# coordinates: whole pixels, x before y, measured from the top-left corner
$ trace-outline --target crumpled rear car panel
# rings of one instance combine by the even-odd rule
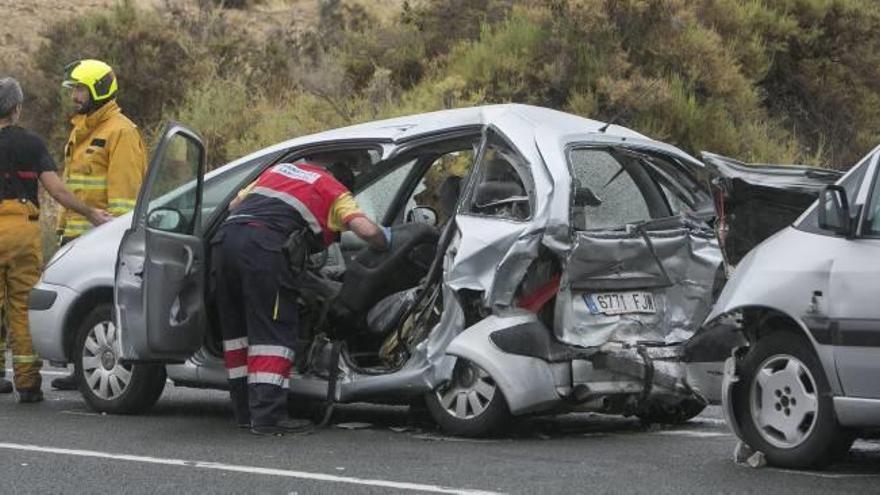
[[[722,259],[718,244],[711,230],[682,221],[678,227],[663,225],[658,228],[647,226],[641,231],[634,229],[628,232],[576,232],[573,249],[566,259],[561,289],[556,308],[556,335],[562,342],[587,347],[598,346],[611,341],[630,343],[649,341],[669,344],[683,342],[693,335],[711,308],[713,287]],[[654,295],[656,313],[637,313],[618,315],[592,314],[583,298],[590,293],[626,291],[648,291]]]

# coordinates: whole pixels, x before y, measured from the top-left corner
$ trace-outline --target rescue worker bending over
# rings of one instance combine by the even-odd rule
[[[349,190],[353,181],[352,172],[343,166],[331,166],[331,173],[324,169],[320,157],[313,157],[305,163],[283,163],[274,165],[240,193],[230,206],[230,214],[215,241],[214,257],[224,354],[235,418],[239,427],[250,428],[254,434],[277,435],[305,428],[309,422],[287,419],[286,407],[288,382],[293,361],[298,321],[294,275],[281,247],[296,230],[327,247],[337,239],[339,232],[349,229],[375,249],[384,250],[392,244],[389,228],[378,226],[364,215],[356,204]]]
[[[39,136],[16,125],[21,113],[23,96],[19,83],[11,78],[2,78],[0,82],[0,312],[5,314],[12,354],[15,388],[18,393],[18,401],[23,403],[43,401],[40,376],[41,360],[34,353],[29,328],[27,308],[28,295],[39,278],[42,265],[42,252],[37,181],[41,183],[52,197],[95,226],[112,219],[110,214],[100,209],[90,208],[66,189],[57,174],[55,164]],[[5,370],[5,343],[0,339],[0,370]],[[0,378],[0,393],[12,392],[11,383]]]
[[[118,86],[114,72],[110,66],[98,60],[81,60],[68,65],[63,86],[70,89],[70,96],[76,107],[77,114],[71,120],[72,128],[65,150],[65,163],[64,176],[67,187],[81,200],[91,207],[105,209],[115,216],[123,215],[134,208],[137,196],[146,171],[147,157],[144,143],[136,125],[123,115],[116,101]],[[91,226],[87,219],[74,210],[67,210],[61,215],[59,223],[60,244],[64,245],[89,230]],[[75,390],[77,386],[75,374],[52,380],[52,387],[62,390]]]

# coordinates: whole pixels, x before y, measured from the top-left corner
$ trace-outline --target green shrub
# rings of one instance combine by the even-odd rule
[[[157,13],[136,8],[129,0],[118,5],[107,12],[88,15],[53,25],[46,33],[49,41],[36,54],[36,65],[40,73],[28,81],[28,89],[35,97],[29,104],[29,123],[38,131],[53,138],[53,150],[60,150],[69,128],[67,121],[72,110],[60,85],[64,76],[63,67],[76,59],[95,58],[108,62],[114,69],[119,83],[119,103],[130,118],[144,128],[149,128],[161,119],[166,109],[174,107],[183,96],[188,85],[205,77],[211,70],[211,62],[200,56],[187,34],[178,30],[172,20]]]
[[[65,104],[59,85],[63,64],[80,57],[102,58],[118,69],[121,105],[134,120],[152,134],[163,119],[174,118],[191,124],[206,136],[213,163],[223,162],[259,147],[302,134],[372,119],[468,105],[514,101],[558,108],[600,120],[612,120],[695,153],[704,149],[758,161],[851,163],[880,139],[880,15],[869,0],[501,0],[422,0],[405,2],[397,15],[388,15],[390,7],[343,0],[320,0],[316,24],[300,29],[280,29],[259,39],[231,23],[209,1],[197,12],[167,7],[158,12],[138,9],[128,0],[109,12],[89,15],[49,27],[48,42],[35,57],[38,71],[25,76],[31,127],[54,138],[56,151],[67,129]]]

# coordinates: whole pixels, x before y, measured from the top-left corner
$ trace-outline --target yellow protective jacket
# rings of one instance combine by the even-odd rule
[[[123,115],[116,101],[110,101],[92,114],[86,115],[78,114],[71,121],[73,127],[65,149],[65,162],[64,176],[67,187],[82,201],[93,208],[105,209],[116,217],[133,209],[147,166],[147,155],[143,139],[136,125]],[[92,227],[87,219],[72,211],[66,211],[60,216],[59,229],[63,237],[77,237]]]

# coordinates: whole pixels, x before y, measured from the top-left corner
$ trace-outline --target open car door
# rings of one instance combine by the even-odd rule
[[[124,234],[118,253],[115,276],[115,297],[116,319],[120,329],[121,359],[125,361],[182,362],[201,346],[206,324],[204,297],[206,275],[205,252],[201,236],[201,210],[206,154],[202,141],[193,131],[172,122],[166,126],[161,140],[156,148],[136,204],[131,228]]]

